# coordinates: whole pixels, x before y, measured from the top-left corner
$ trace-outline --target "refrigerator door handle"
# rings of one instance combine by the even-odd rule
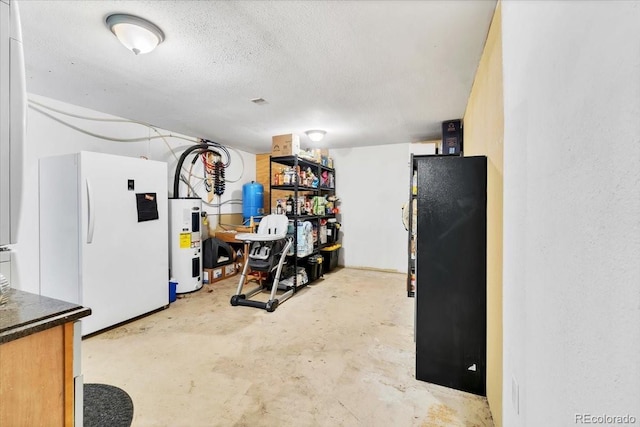
[[[88,223],[87,240],[87,244],[91,244],[93,239],[95,220],[95,210],[92,206],[92,192],[90,183],[88,178],[86,179],[87,199]]]

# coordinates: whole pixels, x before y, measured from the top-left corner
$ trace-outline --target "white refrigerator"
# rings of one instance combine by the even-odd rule
[[[39,161],[40,255],[40,294],[90,307],[93,313],[82,320],[82,336],[87,335],[167,306],[169,302],[168,267],[168,246],[167,165],[163,162],[91,152],[82,152],[66,155],[43,158]]]
[[[0,7],[0,272],[11,282],[11,245],[17,244],[23,185],[24,155],[24,144],[26,124],[26,93],[20,17],[16,1],[0,0]]]

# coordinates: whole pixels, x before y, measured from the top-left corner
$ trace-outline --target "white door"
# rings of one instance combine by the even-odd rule
[[[92,315],[83,320],[83,335],[91,333],[168,305],[168,246],[167,197],[167,171],[165,163],[134,158],[87,152],[82,152],[80,156],[81,172],[79,181],[81,196],[81,246],[82,305],[92,308]],[[136,194],[144,194],[149,199],[156,197],[158,219],[139,222]]]

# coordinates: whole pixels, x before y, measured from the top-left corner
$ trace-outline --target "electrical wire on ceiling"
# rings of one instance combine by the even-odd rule
[[[180,164],[192,153],[195,153],[191,162],[189,169],[189,176],[180,173],[179,180],[186,184],[188,196],[198,196],[204,205],[217,209],[216,215],[218,219],[217,223],[220,224],[222,206],[228,204],[242,204],[242,199],[231,199],[223,202],[213,203],[198,195],[198,188],[203,186],[206,194],[213,192],[219,200],[225,189],[225,163],[221,161],[222,156],[217,150],[208,148],[211,147],[221,148],[220,144],[214,143],[205,139],[206,142],[197,146],[187,148],[179,160],[176,168],[176,172],[181,170]],[[199,158],[202,162],[206,178],[200,179],[195,185],[191,183],[193,175],[192,171]],[[176,177],[174,177],[174,197],[179,197],[176,182]]]
[[[201,144],[201,147],[189,147],[181,157],[179,163],[184,161],[191,153],[186,151],[195,152],[189,168],[189,176],[180,173],[179,180],[186,184],[188,196],[194,196],[198,195],[198,188],[204,185],[205,192],[208,193],[215,188],[215,194],[219,197],[224,191],[224,164],[221,160],[221,155],[216,151],[205,148],[209,144]],[[202,159],[201,160],[207,176],[207,168],[214,177],[213,183],[209,183],[209,179],[200,179],[195,185],[191,183],[193,174],[192,170],[198,159]],[[242,199],[232,199],[217,203],[212,203],[198,196],[204,205],[217,209],[216,215],[218,219],[218,225],[222,225],[220,220],[222,214],[221,210],[222,206],[227,204],[242,205]],[[174,197],[179,197],[175,189],[175,176],[174,179]],[[221,173],[216,176],[216,169]],[[181,169],[177,166],[176,172]]]
[[[244,159],[242,155],[239,151],[234,148],[230,147],[226,147],[230,150],[235,152],[237,156],[241,163],[240,173],[237,179],[231,179],[225,178],[225,181],[229,183],[235,183],[240,181],[241,180],[244,173]]]
[[[224,164],[225,168],[226,167],[230,166],[231,160],[229,152],[227,148],[221,144],[218,143],[210,140],[205,139],[201,139],[199,143],[206,144],[214,148],[216,148],[225,153],[227,160]]]
[[[162,139],[170,152],[177,162],[176,171],[174,178],[174,197],[178,197],[177,182],[182,181],[187,185],[188,195],[198,196],[206,206],[217,208],[218,221],[220,219],[222,206],[228,204],[242,204],[242,199],[231,199],[227,201],[216,203],[211,203],[199,196],[196,187],[204,185],[207,193],[209,193],[208,185],[212,185],[213,193],[220,199],[225,190],[225,182],[234,183],[240,181],[244,172],[244,160],[242,154],[237,150],[211,140],[187,137],[171,134],[162,134],[156,127],[144,122],[128,119],[91,117],[67,112],[47,105],[29,98],[29,108],[69,128],[92,137],[109,141],[126,143],[143,142],[149,142],[155,139]],[[153,131],[157,135],[135,138],[117,138],[92,132],[72,124],[45,111],[45,109],[55,113],[82,120],[101,122],[126,123],[141,125]],[[230,150],[234,151],[240,160],[241,164],[239,177],[234,180],[226,179],[225,174],[226,169],[231,165]],[[175,138],[199,144],[187,147],[180,157],[169,143],[166,138]],[[204,176],[198,176],[193,173],[193,169],[198,158],[202,159]],[[188,171],[183,168],[184,159],[193,151],[197,152]],[[210,163],[207,159],[207,153],[213,154],[213,159]],[[213,177],[213,182],[206,178],[207,172]],[[197,178],[198,182],[195,187],[190,181]]]
[[[221,160],[221,157],[219,153],[210,151],[211,152],[200,154],[200,158],[204,166],[206,179],[204,180],[205,190],[208,193],[213,193],[219,196],[223,194],[225,189],[225,167]]]
[[[202,203],[207,206],[215,208],[219,208],[224,205],[231,204],[242,204],[242,199],[231,199],[217,203],[212,203],[202,199]],[[197,194],[197,190],[195,186],[185,180],[180,180],[185,183],[189,189],[189,191],[193,194]]]
[[[224,179],[224,166],[222,165],[220,153],[209,148],[203,149],[199,148],[194,150],[189,150],[195,152],[191,161],[189,168],[189,172],[187,177],[180,173],[179,180],[187,184],[187,197],[192,197],[197,196],[205,201],[202,196],[198,195],[197,187],[204,185],[205,193],[220,196],[224,193],[225,186]],[[204,177],[202,178],[198,177],[199,181],[196,185],[192,185],[192,179],[194,176],[193,169],[199,159],[203,165]],[[181,162],[187,158],[182,156],[176,168],[176,172],[180,171]],[[221,165],[221,168],[216,168],[216,165]],[[179,197],[176,192],[173,197]]]
[[[193,168],[199,159],[203,165],[204,173],[205,177],[198,182],[204,184],[206,194],[207,193],[212,193],[220,197],[224,192],[225,188],[224,173],[225,169],[224,165],[221,161],[221,156],[219,152],[212,150],[195,150],[197,151],[196,155],[192,159],[187,180],[189,182],[187,195],[190,197],[197,194],[194,187],[190,184],[193,176]]]
[[[214,149],[218,149],[225,154],[226,160],[220,165],[221,160],[217,161],[214,167],[218,172],[214,174],[215,180],[216,194],[221,195],[224,191],[224,184],[227,182],[234,183],[240,180],[244,172],[244,160],[239,151],[232,148],[230,149],[235,151],[242,165],[238,179],[230,180],[225,178],[224,170],[231,165],[231,156],[228,148],[219,143],[204,139],[194,138],[177,135],[171,133],[167,134],[163,134],[155,127],[147,123],[135,120],[115,118],[102,118],[85,116],[67,112],[47,105],[29,98],[29,108],[61,124],[84,134],[97,138],[110,141],[129,143],[150,141],[156,139],[162,139],[174,158],[179,162],[180,158],[168,142],[166,138],[173,138],[180,139],[194,143],[202,143],[206,144]],[[91,121],[105,122],[126,123],[137,124],[146,127],[156,133],[156,136],[150,136],[135,138],[116,138],[92,132],[74,125],[43,110],[44,109],[74,118]],[[207,177],[193,175],[191,170],[184,173],[189,172],[189,179],[194,178],[204,181]],[[189,182],[182,174],[177,172],[180,180],[187,183],[191,189]],[[177,170],[182,169],[182,163],[180,166]]]
[[[91,117],[67,112],[47,105],[29,98],[29,108],[59,123],[76,131],[98,139],[122,143],[149,142],[156,139],[162,139],[172,156],[176,159],[177,163],[174,179],[174,197],[178,197],[178,182],[182,181],[186,184],[189,196],[198,196],[202,201],[204,205],[217,209],[218,224],[220,224],[222,206],[227,204],[234,205],[242,205],[242,199],[232,199],[225,201],[219,201],[224,192],[226,182],[233,183],[240,181],[244,172],[244,158],[238,150],[207,139],[199,139],[175,135],[171,133],[163,134],[155,127],[147,123],[130,119]],[[45,110],[66,116],[87,121],[138,124],[152,130],[157,135],[135,138],[117,138],[92,132],[72,124],[51,114]],[[240,173],[237,179],[226,179],[226,170],[231,164],[231,157],[230,150],[235,152],[241,163]],[[184,140],[198,145],[188,146],[180,157],[166,139],[173,138]],[[204,185],[207,193],[212,189],[220,203],[211,203],[198,195],[197,187]],[[196,176],[193,172],[194,166],[200,158],[203,164],[204,176]],[[196,153],[188,171],[184,169],[182,165],[188,154],[195,151]],[[198,183],[194,186],[191,182],[192,179],[198,179]],[[207,179],[207,175],[213,176],[213,182]],[[212,160],[208,158],[207,153],[212,154]]]
[[[71,113],[51,107],[36,101],[29,99],[29,108],[61,124],[84,134],[100,139],[117,142],[142,142],[157,139],[162,139],[176,160],[179,158],[166,139],[168,137],[185,140],[191,142],[198,142],[198,139],[176,135],[170,133],[164,135],[159,132],[157,128],[147,123],[128,119],[100,118],[84,116]],[[41,107],[60,114],[84,120],[104,122],[113,122],[137,124],[144,126],[154,131],[158,135],[135,138],[116,138],[91,132],[76,126],[44,111],[37,107]]]
[[[199,142],[209,144],[223,152],[225,155],[227,160],[223,164],[225,169],[229,167],[231,163],[231,156],[229,150],[231,150],[235,152],[240,160],[242,165],[238,179],[233,180],[224,178],[224,182],[234,183],[240,181],[244,172],[244,161],[243,157],[238,150],[230,147],[227,147],[214,141],[209,140],[205,139],[201,139]],[[222,166],[218,165],[215,167],[219,168]]]
[[[205,186],[209,186],[213,188],[205,188],[209,191],[213,190],[214,195],[221,196],[225,190],[225,169],[230,166],[231,162],[230,153],[226,147],[213,141],[203,139],[202,142],[208,145],[212,146],[226,154],[227,162],[222,162],[222,157],[218,151],[214,150],[209,150],[209,153],[213,153],[213,156],[211,160],[206,154],[201,154],[201,158],[205,169],[205,175],[213,176],[213,180],[212,184],[209,180],[205,180]]]
[[[192,168],[198,159],[206,159],[206,154],[212,154],[214,159],[217,158],[211,165],[211,169],[213,174],[214,180],[213,186],[214,192],[217,196],[221,196],[224,192],[225,188],[224,173],[224,169],[232,163],[227,148],[216,142],[202,139],[199,144],[188,147],[181,155],[176,166],[176,171],[174,176],[173,195],[174,198],[179,198],[179,181],[181,180],[188,183],[188,194],[191,194],[192,187],[190,185]],[[192,160],[189,177],[186,181],[184,177],[182,177],[180,172],[183,168],[183,164],[187,157],[195,153],[195,157]],[[219,149],[227,155],[227,163],[221,162],[221,156],[217,149]],[[206,173],[207,165],[207,161],[203,160],[204,167]],[[206,177],[201,178],[206,180]]]

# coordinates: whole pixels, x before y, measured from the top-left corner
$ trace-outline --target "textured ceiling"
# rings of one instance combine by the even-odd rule
[[[463,116],[496,1],[89,1],[19,1],[27,72],[27,91],[121,117],[143,121],[165,129],[215,141],[254,153],[269,152],[272,134],[300,133],[303,147],[314,146],[304,135],[305,130],[319,128],[327,131],[323,146],[334,148],[400,143],[440,138],[440,122]],[[125,49],[105,26],[105,17],[113,13],[128,13],[144,17],[161,27],[166,40],[151,53],[137,56]],[[249,100],[261,97],[268,103],[258,106]]]

